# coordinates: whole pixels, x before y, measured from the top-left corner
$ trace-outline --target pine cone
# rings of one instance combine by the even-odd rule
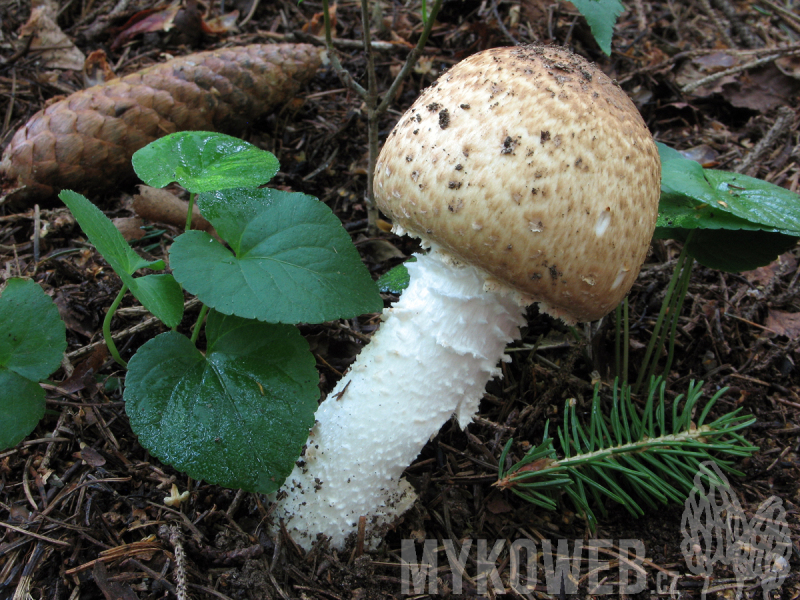
[[[290,100],[315,73],[321,62],[321,49],[306,44],[270,44],[229,48],[187,55],[75,93],[36,113],[15,135],[5,150],[0,167],[3,196],[0,203],[27,204],[48,199],[66,188],[92,194],[107,192],[132,179],[131,157],[135,151],[163,135],[183,130],[206,130],[238,134],[253,121],[269,113],[279,104]]]

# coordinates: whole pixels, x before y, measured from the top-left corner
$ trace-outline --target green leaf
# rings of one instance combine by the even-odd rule
[[[740,218],[762,225],[764,229],[773,228],[777,231],[791,235],[800,236],[800,196],[789,190],[759,179],[736,173],[717,170],[705,170],[705,176],[710,187],[715,191],[719,204],[723,204],[730,213]]]
[[[791,235],[800,235],[800,196],[788,190],[767,182],[735,173],[705,169],[697,162],[681,158],[671,158],[662,163],[662,193],[657,226],[664,227],[726,229],[737,230],[741,229],[774,231]]]
[[[735,173],[705,169],[697,162],[683,158],[678,152],[658,143],[662,164],[662,190],[655,239],[675,238],[686,242],[690,230],[696,230],[688,243],[688,252],[699,262],[709,267],[729,271],[749,270],[768,263],[793,246],[800,233],[800,196],[788,190],[760,180]]]
[[[170,328],[175,327],[180,323],[183,315],[183,294],[181,288],[171,275],[163,274],[153,274],[134,278],[133,273],[140,268],[160,269],[164,268],[164,261],[146,261],[133,250],[110,220],[95,206],[83,196],[69,190],[64,190],[58,195],[74,215],[87,237],[143,306]]]
[[[619,0],[571,0],[580,13],[585,17],[591,29],[593,35],[601,49],[607,55],[611,55],[611,41],[613,32],[613,28],[617,19],[623,10],[623,6]]]
[[[163,333],[142,346],[130,362],[124,395],[128,416],[141,444],[164,462],[198,479],[236,489],[265,493],[275,492],[291,471],[312,426],[319,393],[315,360],[306,343],[295,327],[269,324],[223,315],[211,310],[206,327],[208,346],[205,356],[184,336],[174,332]]]
[[[65,327],[53,302],[36,283],[30,280],[15,278],[8,281],[0,297],[0,449],[14,446],[32,431],[44,414],[45,406],[45,394],[37,382],[48,376],[59,367],[66,347]]]
[[[38,382],[27,379],[13,372],[0,368],[0,384],[2,390],[0,394],[0,450],[15,446],[32,432],[45,413],[45,393]]]
[[[774,232],[754,230],[730,231],[722,229],[696,229],[688,243],[687,250],[695,260],[707,267],[728,272],[739,272],[751,270],[770,263],[780,255],[794,247],[798,241],[796,237]],[[685,242],[688,237],[689,229],[662,229],[657,231],[657,237],[675,239]]]
[[[667,238],[661,230],[676,229],[690,230],[695,229],[722,229],[731,232],[742,230],[763,230],[765,226],[742,219],[723,210],[719,207],[695,201],[689,197],[679,194],[665,192],[662,187],[662,193],[659,205],[659,213],[656,228],[655,239],[662,239]]]
[[[685,160],[685,158],[679,151],[672,148],[660,142],[656,142],[656,144],[660,159],[662,164],[670,160],[680,159],[681,160]]]
[[[242,187],[256,187],[266,183],[277,173],[279,166],[278,160],[273,154],[241,140],[224,134],[200,131],[185,131],[168,135],[152,142],[135,153],[132,158],[133,167],[139,177],[150,186],[161,188],[175,181],[189,191],[196,193]]]
[[[197,200],[200,210],[232,248],[233,253],[204,232],[190,231],[178,236],[170,251],[170,262],[175,276],[185,289],[219,312],[276,323],[321,322],[381,310],[383,305],[376,287],[340,222],[327,206],[310,196],[269,189],[238,189],[199,195]]]
[[[400,294],[409,286],[410,277],[406,265],[409,262],[414,262],[417,260],[414,255],[405,262],[392,268],[378,279],[376,283],[380,292],[385,293]]]
[[[0,367],[13,371],[25,378],[34,381],[46,378],[59,367],[66,347],[65,327],[53,302],[35,282],[26,279],[12,278],[7,283],[0,297]]]

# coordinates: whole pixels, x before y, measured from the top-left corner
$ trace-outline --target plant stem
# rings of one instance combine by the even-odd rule
[[[614,346],[615,368],[615,378],[622,381],[623,377],[621,367],[622,367],[621,352],[622,324],[622,302],[615,307],[615,333]],[[623,303],[628,299],[626,298]]]
[[[185,231],[190,231],[191,229],[192,218],[193,212],[193,208],[196,194],[193,192],[191,192],[189,200],[187,218],[186,222]]]
[[[675,289],[681,277],[683,268],[688,256],[686,243],[677,261],[664,298],[662,302],[659,314],[648,344],[636,383],[632,391],[637,394],[643,382],[649,380],[654,374],[663,347],[665,319],[675,298]]]
[[[362,99],[366,100],[367,96],[367,91],[359,84],[355,81],[346,69],[341,65],[333,45],[332,38],[332,26],[329,13],[329,4],[328,0],[322,0],[326,47],[328,52],[328,56],[335,71],[344,85],[357,93]]]
[[[118,294],[109,308],[103,322],[103,336],[112,358],[120,365],[124,368],[127,368],[127,362],[122,359],[112,338],[111,331],[111,321],[123,297],[128,290],[128,288],[124,283]]]
[[[434,23],[442,4],[442,0],[435,0],[430,12],[428,20],[424,27],[419,39],[415,47],[409,54],[403,66],[388,90],[384,95],[381,104],[376,108],[379,115],[388,110],[390,104],[394,101],[395,97],[399,90],[400,86],[416,63],[422,53],[430,35]]]
[[[694,262],[693,257],[689,256],[685,261],[677,289],[677,300],[674,312],[672,316],[672,320],[669,337],[669,346],[667,360],[664,369],[665,377],[671,368],[674,356],[675,342],[678,321],[688,290],[692,269]]]
[[[361,11],[363,40],[367,61],[368,91],[366,100],[368,127],[368,156],[366,201],[368,216],[368,235],[374,235],[377,231],[378,210],[375,205],[373,184],[374,174],[378,153],[378,106],[377,77],[375,69],[374,54],[371,43],[370,21],[368,0],[361,0]]]
[[[630,348],[629,339],[630,332],[629,327],[629,307],[628,298],[626,297],[622,303],[623,309],[622,321],[623,327],[623,338],[622,342],[623,346],[622,351],[622,375],[621,380],[623,384],[627,384],[628,382],[629,346]]]
[[[657,437],[638,440],[611,447],[602,448],[594,451],[578,453],[558,460],[547,467],[554,469],[560,467],[574,468],[589,463],[599,463],[610,457],[625,454],[639,454],[652,449],[661,448],[671,449],[676,448],[681,448],[692,442],[702,442],[704,438],[715,431],[710,427],[706,425],[692,430],[686,430],[678,433],[664,435]]]
[[[203,304],[192,332],[191,340],[192,344],[196,344],[198,338],[204,322],[206,315],[208,311],[208,305]]]
[[[417,61],[425,47],[443,0],[436,0],[431,8],[430,13],[426,15],[426,8],[423,4],[423,30],[417,43],[380,103],[378,102],[377,79],[371,40],[369,10],[368,0],[361,0],[363,40],[367,61],[368,90],[358,84],[341,64],[332,43],[332,26],[329,13],[329,0],[322,0],[326,44],[331,64],[344,85],[353,90],[364,100],[367,108],[368,138],[368,156],[366,202],[370,235],[376,232],[379,213],[374,201],[373,177],[379,149],[379,117],[386,112],[398,93],[401,85]]]

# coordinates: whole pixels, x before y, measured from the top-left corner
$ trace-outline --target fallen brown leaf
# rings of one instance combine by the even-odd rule
[[[781,270],[785,273],[794,271],[797,267],[798,263],[797,259],[791,252],[787,252],[771,263],[753,270],[741,273],[749,282],[761,285],[767,285]]]
[[[81,70],[85,60],[85,56],[72,42],[69,38],[49,15],[45,7],[38,7],[33,9],[27,22],[19,29],[20,37],[32,37],[29,51],[38,57],[41,65],[46,68],[59,69]]]
[[[793,339],[800,337],[800,313],[791,313],[783,311],[771,309],[768,314],[765,326],[772,331],[780,335]]]
[[[113,219],[113,223],[123,236],[126,241],[138,240],[144,237],[145,233],[142,227],[144,224],[143,219],[136,217],[121,217]]]

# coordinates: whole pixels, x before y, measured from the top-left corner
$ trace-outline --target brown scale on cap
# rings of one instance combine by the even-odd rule
[[[656,145],[632,101],[611,79],[586,60],[562,48],[529,46],[489,49],[457,64],[419,97],[390,135],[379,156],[374,180],[377,205],[408,233],[439,245],[457,258],[484,269],[491,276],[540,302],[544,311],[569,321],[594,321],[611,311],[629,290],[645,258],[655,225],[660,191],[660,163]],[[447,110],[446,127],[442,127],[441,111]]]

